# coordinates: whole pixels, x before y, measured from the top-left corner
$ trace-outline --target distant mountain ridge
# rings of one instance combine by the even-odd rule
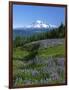
[[[46,24],[42,21],[38,20],[37,21],[32,23],[32,24],[26,26],[13,29],[13,37],[15,38],[17,36],[29,36],[40,33],[47,32],[52,30],[54,30],[52,29],[57,27],[54,25]]]
[[[17,27],[19,28],[23,28],[23,30],[26,29],[31,29],[29,28],[36,29],[40,29],[38,30],[42,29],[46,29],[57,28],[57,26],[55,25],[47,24],[40,20],[35,20],[37,21],[33,22],[29,25],[28,25],[21,27]],[[16,27],[16,29],[17,29],[17,28]]]
[[[27,29],[29,28],[25,29],[21,28],[19,29],[14,29],[13,32],[13,37],[15,38],[17,36],[29,36],[40,33],[44,32],[48,32],[50,30],[48,29],[43,28],[45,29],[37,29],[31,28]]]

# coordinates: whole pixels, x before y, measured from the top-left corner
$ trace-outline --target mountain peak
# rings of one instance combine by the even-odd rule
[[[55,28],[56,26],[55,25],[47,24],[40,20],[37,20],[31,24],[25,27],[28,28]]]

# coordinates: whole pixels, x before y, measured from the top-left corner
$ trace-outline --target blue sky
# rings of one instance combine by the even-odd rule
[[[31,23],[36,21],[39,20],[43,21],[45,23],[54,25],[59,26],[61,22],[64,23],[65,21],[65,14],[64,16],[65,12],[65,11],[63,7],[58,7],[44,6],[38,6],[24,5],[13,5],[13,28],[21,27],[31,24]]]

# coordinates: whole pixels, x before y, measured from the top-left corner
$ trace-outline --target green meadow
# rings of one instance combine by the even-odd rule
[[[60,83],[64,81],[64,73],[63,69],[62,72],[60,74],[60,78],[56,80],[52,80],[51,77],[50,72],[46,71],[48,72],[43,71],[44,66],[45,67],[48,68],[48,64],[46,63],[39,63],[40,59],[37,61],[39,62],[31,63],[31,60],[29,60],[26,62],[25,63],[24,57],[28,56],[29,55],[29,51],[25,50],[26,49],[21,49],[19,46],[18,48],[14,48],[13,51],[14,51],[13,56],[13,70],[14,68],[13,72],[13,76],[14,80],[13,79],[14,85],[15,86],[25,85],[26,83],[26,85],[35,84],[35,85],[38,84],[45,84],[45,83],[49,84],[47,83],[51,84],[56,83]],[[45,58],[40,60],[43,60],[40,62],[44,62],[49,59],[46,59],[51,56],[52,56],[52,57],[54,61],[54,58],[60,57],[64,57],[64,45],[63,44],[61,45],[57,45],[52,47],[44,48],[42,49],[41,47],[38,51],[37,57]],[[58,65],[54,66],[54,69],[56,66]],[[44,80],[47,79],[46,81]],[[56,61],[57,63],[57,60]]]

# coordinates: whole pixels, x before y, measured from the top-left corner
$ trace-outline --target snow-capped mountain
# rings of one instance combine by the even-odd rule
[[[55,25],[47,24],[40,20],[38,20],[29,25],[25,26],[25,28],[56,28],[56,26]]]

